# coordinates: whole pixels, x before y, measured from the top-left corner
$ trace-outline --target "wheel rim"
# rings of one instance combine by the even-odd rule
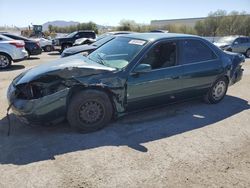
[[[225,81],[220,81],[218,82],[217,82],[213,88],[213,90],[212,95],[215,100],[220,100],[224,95],[226,91],[226,85]]]
[[[80,106],[79,115],[80,120],[84,123],[90,125],[91,125],[101,120],[104,116],[104,107],[99,102],[95,101],[88,101],[86,102]]]
[[[47,46],[46,49],[46,51],[51,51],[51,47],[49,46]]]
[[[2,55],[0,55],[0,67],[3,68],[7,67],[8,66],[10,62],[8,58],[6,56]]]

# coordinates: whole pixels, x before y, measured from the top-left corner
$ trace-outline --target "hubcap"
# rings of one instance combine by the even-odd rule
[[[51,47],[49,46],[47,46],[46,49],[46,51],[51,51]]]
[[[9,60],[6,56],[2,55],[0,55],[0,67],[3,68],[7,67],[9,64]]]
[[[224,81],[221,81],[217,82],[215,86],[214,85],[212,95],[215,100],[220,100],[224,95],[226,91],[226,83]]]
[[[103,118],[104,114],[104,109],[102,105],[96,101],[89,101],[80,106],[79,117],[81,121],[87,124],[92,124],[97,122]]]

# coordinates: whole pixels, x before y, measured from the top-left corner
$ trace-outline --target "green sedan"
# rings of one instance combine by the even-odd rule
[[[79,54],[35,67],[21,74],[15,78],[9,87],[7,95],[8,100],[13,112],[23,121],[27,123],[38,124],[52,124],[67,119],[71,126],[83,132],[88,132],[95,131],[107,125],[110,120],[132,111],[148,107],[170,103],[193,97],[203,97],[205,102],[213,104],[220,102],[226,94],[228,87],[241,79],[243,71],[242,64],[245,60],[243,55],[228,52],[224,52],[211,43],[197,36],[180,34],[162,33],[142,33],[119,36],[105,44],[87,56]]]

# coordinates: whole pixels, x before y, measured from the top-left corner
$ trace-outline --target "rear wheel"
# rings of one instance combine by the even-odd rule
[[[71,47],[73,45],[69,44],[63,44],[62,47],[61,52],[62,52],[67,48]]]
[[[206,100],[204,101],[210,104],[214,104],[218,103],[223,99],[226,94],[228,87],[228,79],[227,81],[226,77],[225,77],[218,79],[209,90],[205,96],[204,99]]]
[[[52,46],[48,45],[45,47],[45,51],[47,52],[51,52],[52,50]]]
[[[0,69],[9,68],[10,67],[12,62],[10,57],[6,54],[2,53],[0,53]]]
[[[110,100],[106,93],[100,91],[94,90],[85,90],[77,94],[72,98],[68,107],[67,114],[67,119],[70,125],[74,128],[83,133],[96,131],[104,127],[110,121],[112,117],[113,111],[112,105]]]

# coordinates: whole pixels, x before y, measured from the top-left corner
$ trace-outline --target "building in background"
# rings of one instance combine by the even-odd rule
[[[200,21],[204,20],[207,18],[205,17],[202,17],[198,18],[189,18],[177,19],[161,20],[152,20],[151,23],[152,26],[160,28],[165,26],[168,25],[174,25],[178,26],[185,25],[190,27],[194,27],[197,22]]]

